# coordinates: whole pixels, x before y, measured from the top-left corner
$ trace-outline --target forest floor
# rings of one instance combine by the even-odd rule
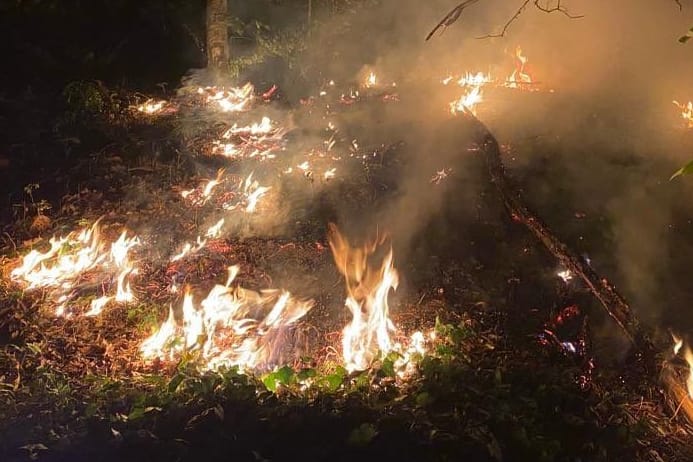
[[[601,310],[581,283],[557,277],[557,263],[523,227],[509,217],[485,177],[483,160],[474,154],[474,144],[460,129],[464,118],[444,122],[438,134],[465,153],[444,176],[420,182],[435,187],[441,181],[446,202],[399,247],[395,236],[395,263],[403,284],[391,299],[392,319],[403,339],[415,330],[434,332],[425,354],[417,358],[413,372],[402,379],[393,369],[395,358],[385,357],[364,371],[348,373],[339,362],[340,332],[349,321],[343,277],[334,263],[326,232],[328,223],[335,221],[348,232],[371,220],[370,212],[402,194],[398,173],[411,167],[412,143],[398,138],[406,130],[383,123],[360,135],[360,120],[382,120],[399,102],[385,94],[352,102],[334,117],[342,128],[334,149],[343,153],[335,178],[328,181],[324,155],[310,158],[313,171],[290,176],[283,160],[232,159],[207,155],[216,138],[236,121],[258,120],[256,116],[207,116],[182,103],[175,112],[150,117],[129,110],[125,104],[108,116],[59,111],[47,103],[27,109],[28,101],[2,102],[23,114],[3,124],[14,133],[7,167],[9,200],[4,217],[0,289],[0,458],[6,461],[153,460],[492,460],[598,461],[602,460],[693,461],[693,429],[661,384],[659,371],[647,369],[635,353],[617,366],[602,364],[592,350],[591,320]],[[241,269],[237,281],[247,289],[283,288],[315,301],[313,309],[295,326],[303,339],[302,356],[272,370],[243,375],[236,366],[203,371],[193,350],[169,360],[144,360],[140,347],[182,297],[171,288],[182,281],[201,292],[226,279],[226,267],[238,264]],[[99,316],[83,316],[97,295],[111,291],[116,281],[86,271],[69,293],[68,316],[56,316],[55,288],[29,289],[11,275],[31,249],[48,249],[48,238],[93,225],[98,219],[103,237],[112,243],[124,228],[137,235],[141,243],[135,250],[138,272],[131,278],[135,301],[108,305]],[[276,152],[318,152],[324,141],[322,113],[307,106],[296,109],[285,137],[291,142]],[[230,200],[247,207],[248,193],[242,189],[249,172],[273,187],[258,202],[255,216],[222,206]],[[226,231],[195,253],[172,262],[184,241],[192,241],[220,216],[226,217]],[[180,196],[214,178],[218,168],[224,168],[223,199],[197,204]],[[259,103],[266,113],[286,113],[269,103]],[[686,367],[676,362],[683,384]],[[296,171],[302,156],[290,159]],[[45,155],[60,146],[60,154]]]

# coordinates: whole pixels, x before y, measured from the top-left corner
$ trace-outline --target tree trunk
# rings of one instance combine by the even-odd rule
[[[228,26],[227,18],[228,14],[228,0],[207,0],[207,56],[208,60],[207,64],[209,69],[214,71],[218,71],[224,68],[229,64],[230,54],[227,30]]]

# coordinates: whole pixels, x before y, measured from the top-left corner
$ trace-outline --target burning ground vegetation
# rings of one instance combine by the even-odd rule
[[[591,345],[590,314],[601,309],[589,290],[570,269],[562,266],[507,212],[492,183],[483,180],[486,170],[472,116],[485,117],[485,99],[548,97],[554,89],[536,79],[525,52],[517,46],[505,76],[476,71],[444,76],[426,86],[393,82],[369,68],[356,83],[328,81],[290,110],[279,103],[279,87],[205,86],[188,80],[175,95],[158,98],[126,94],[120,111],[109,119],[111,141],[63,174],[79,186],[57,200],[41,199],[41,184],[27,185],[23,212],[9,230],[2,263],[0,323],[0,389],[3,460],[298,460],[421,460],[691,460],[691,352],[678,336],[665,349],[659,370],[639,354],[619,367],[602,367]],[[425,101],[440,101],[431,114],[401,110]],[[676,103],[685,127],[691,128],[690,104]],[[434,157],[422,165],[415,154],[434,145]],[[425,213],[426,206],[442,208],[443,218]],[[406,188],[398,181],[417,172]]]

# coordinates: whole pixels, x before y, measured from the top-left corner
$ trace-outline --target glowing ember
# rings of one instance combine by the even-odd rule
[[[392,248],[388,250],[379,268],[375,268],[369,265],[369,259],[378,249],[378,243],[373,243],[362,248],[352,248],[335,226],[331,224],[329,230],[329,241],[338,270],[345,276],[348,296],[346,302],[352,316],[352,320],[343,331],[342,347],[345,367],[348,371],[365,370],[380,354],[385,355],[393,349],[391,336],[396,330],[389,316],[388,299],[389,291],[398,286],[398,275],[392,264]]]
[[[684,120],[687,124],[687,128],[693,128],[693,103],[691,100],[686,104],[682,104],[676,101],[673,101],[674,104],[682,110],[681,115]]]
[[[571,271],[567,269],[559,271],[555,274],[560,278],[566,283],[573,279],[573,275]]]
[[[244,111],[248,109],[253,99],[254,86],[250,83],[246,83],[243,87],[226,89],[213,87],[198,88],[198,94],[205,96],[207,102],[215,103],[222,112],[235,112]]]
[[[127,233],[123,232],[118,240],[111,244],[109,250],[101,237],[99,220],[89,228],[85,228],[78,232],[73,232],[64,237],[54,237],[49,240],[51,248],[43,253],[34,249],[22,259],[22,264],[11,272],[12,279],[21,284],[28,290],[40,288],[47,288],[55,291],[55,297],[58,304],[57,315],[65,314],[65,304],[71,299],[67,294],[77,287],[85,273],[95,271],[102,273],[107,278],[115,278],[117,282],[117,292],[114,299],[119,302],[126,302],[134,299],[128,280],[129,276],[137,272],[129,257],[130,250],[141,243],[137,237],[127,237]],[[90,313],[99,312],[107,302],[102,298],[92,302]]]
[[[173,309],[170,309],[168,317],[157,332],[142,343],[140,349],[144,358],[170,360],[184,352],[197,353],[204,369],[216,369],[220,367],[238,366],[242,371],[267,371],[285,360],[291,327],[312,308],[312,302],[295,300],[288,292],[272,290],[259,293],[231,286],[239,270],[238,266],[229,267],[229,276],[225,286],[217,285],[209,293],[206,298],[196,305],[191,294],[186,292],[183,303],[181,320],[177,321]]]
[[[140,112],[149,115],[155,114],[161,112],[167,103],[165,100],[160,100],[148,99],[147,101],[135,107],[138,112]]]

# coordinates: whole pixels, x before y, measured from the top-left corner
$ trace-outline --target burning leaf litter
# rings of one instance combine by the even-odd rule
[[[693,103],[691,100],[686,104],[679,103],[678,101],[674,100],[673,102],[681,111],[681,116],[686,123],[688,129],[693,129]]]

